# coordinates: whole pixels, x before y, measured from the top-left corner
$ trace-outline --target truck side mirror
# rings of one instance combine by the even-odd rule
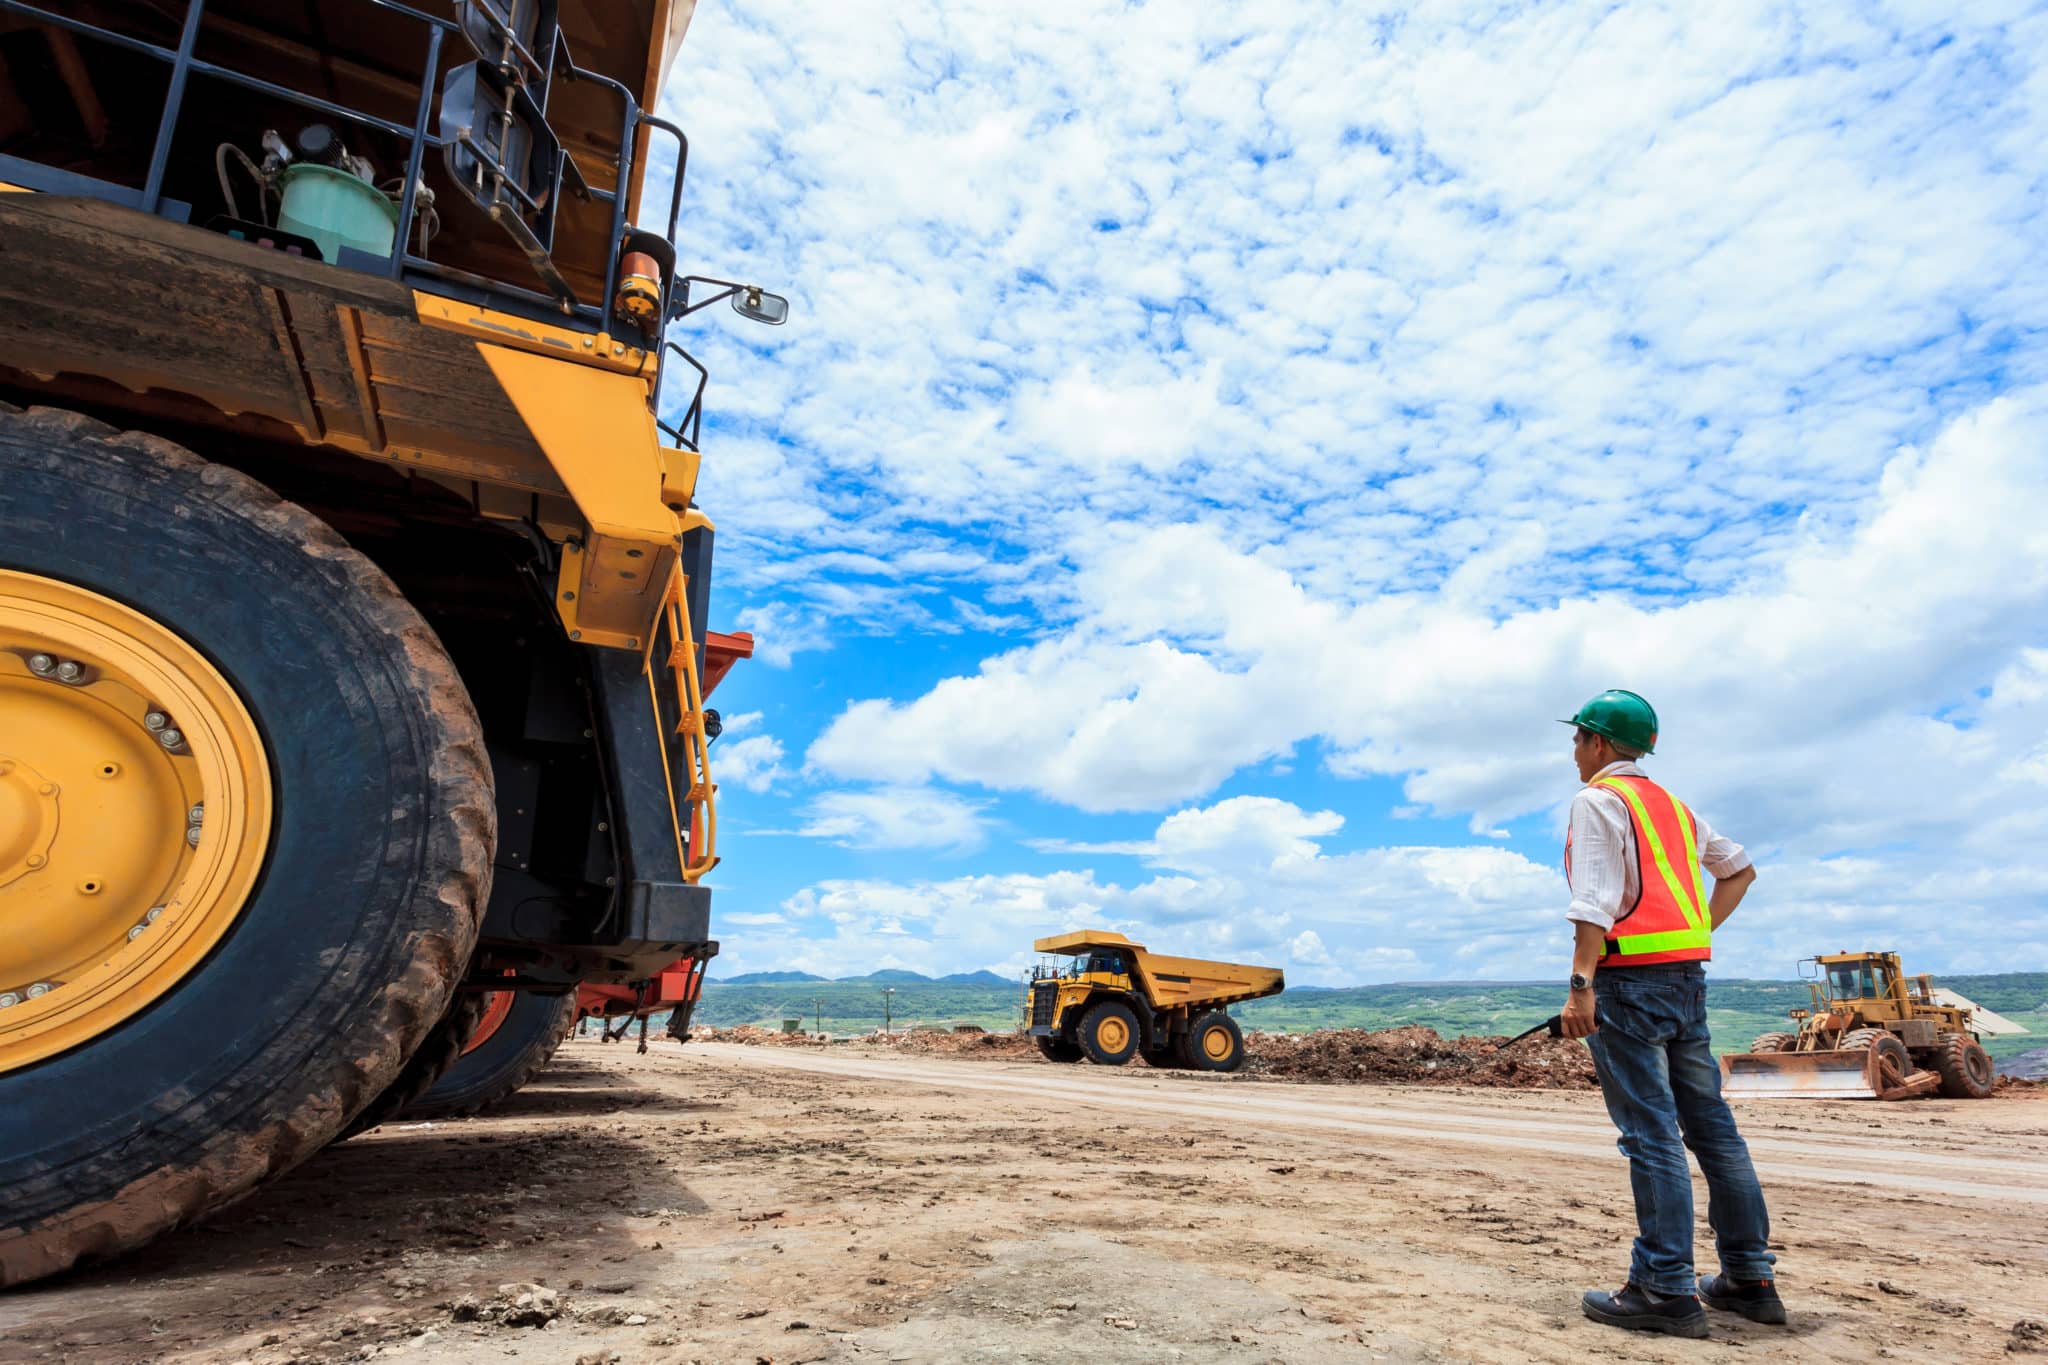
[[[731,305],[735,312],[753,321],[777,327],[787,321],[790,305],[785,297],[767,292],[757,286],[745,286],[732,294]]]

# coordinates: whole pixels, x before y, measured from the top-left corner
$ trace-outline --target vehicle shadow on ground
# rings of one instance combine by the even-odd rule
[[[279,1298],[311,1289],[309,1270],[325,1300],[369,1288],[381,1294],[409,1253],[438,1252],[475,1262],[482,1281],[530,1278],[539,1252],[585,1261],[622,1260],[636,1249],[617,1218],[623,1207],[643,1206],[690,1214],[707,1207],[675,1170],[646,1148],[592,1130],[554,1125],[535,1131],[504,1131],[505,1125],[480,1122],[413,1131],[379,1130],[327,1148],[290,1173],[202,1223],[174,1232],[133,1253],[24,1289],[22,1298],[98,1289],[138,1279],[159,1281],[176,1293],[180,1281],[204,1281],[207,1294],[236,1298],[252,1287],[238,1276],[277,1276]],[[180,1300],[181,1311],[207,1311],[202,1304]]]
[[[496,1105],[488,1112],[491,1118],[598,1116],[657,1105],[676,1113],[679,1120],[726,1110],[727,1104],[680,1100],[674,1095],[644,1088],[616,1085],[600,1087],[535,1083]]]

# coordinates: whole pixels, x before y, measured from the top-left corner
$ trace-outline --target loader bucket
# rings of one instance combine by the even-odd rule
[[[1804,1098],[1876,1099],[1886,1097],[1877,1054],[1869,1049],[1832,1051],[1726,1054],[1720,1060],[1724,1095],[1737,1096]]]

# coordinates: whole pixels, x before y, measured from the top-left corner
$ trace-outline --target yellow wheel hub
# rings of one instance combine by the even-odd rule
[[[53,1056],[109,1030],[170,991],[219,941],[242,911],[261,869],[270,837],[273,793],[267,759],[256,725],[225,678],[189,644],[146,616],[96,593],[36,575],[0,569],[0,849],[0,1073]]]
[[[1227,1029],[1220,1027],[1212,1027],[1204,1031],[1202,1039],[1202,1046],[1205,1056],[1212,1061],[1224,1061],[1231,1055],[1233,1049],[1231,1037]]]
[[[1129,1044],[1130,1032],[1124,1020],[1112,1014],[1105,1014],[1096,1025],[1096,1042],[1103,1050],[1113,1053],[1122,1051]]]

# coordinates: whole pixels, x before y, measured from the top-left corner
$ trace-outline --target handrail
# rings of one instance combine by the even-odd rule
[[[665,627],[670,637],[670,650],[663,664],[671,673],[680,710],[673,732],[682,737],[687,786],[679,803],[665,735],[660,747],[681,876],[685,882],[694,884],[717,864],[715,786],[711,779],[697,652],[685,590],[687,580],[679,565],[672,573],[642,660],[658,733],[663,727],[659,690],[656,684],[654,654],[660,633]],[[690,829],[687,849],[683,829]]]
[[[362,4],[427,26],[428,38],[414,117],[410,124],[394,121],[195,56],[208,0],[187,0],[177,47],[170,47],[24,0],[0,0],[0,11],[165,62],[172,68],[138,207],[155,214],[163,203],[163,188],[189,78],[196,75],[253,91],[322,115],[407,141],[406,171],[398,202],[398,228],[385,270],[395,280],[411,274],[477,284],[532,306],[546,298],[515,284],[452,268],[410,252],[425,154],[452,145],[429,126],[442,71],[443,42],[447,34],[461,32],[458,23],[399,0],[357,0]],[[673,241],[688,150],[687,139],[676,125],[644,112],[630,89],[607,75],[575,67],[563,36],[555,47],[551,67],[570,79],[594,82],[615,91],[621,98],[620,147],[611,191],[589,190],[589,195],[612,204],[611,231],[605,254],[605,293],[595,303],[576,302],[560,310],[572,321],[601,330],[610,326],[623,249],[625,210],[640,125],[645,122],[678,138],[679,152],[667,236]],[[582,178],[571,154],[563,148],[557,163],[557,179]],[[516,184],[511,186],[526,209],[535,212],[540,206]],[[552,257],[553,224],[550,220],[542,254]],[[549,271],[536,264],[536,272],[554,288]],[[559,191],[546,200],[550,211],[560,199]],[[559,293],[547,303],[560,307]]]
[[[654,387],[654,401],[657,426],[681,445],[694,452],[698,450],[701,433],[702,405],[705,388],[708,381],[708,369],[679,344],[673,341],[666,341],[663,348],[663,354],[672,351],[698,372],[698,379],[691,403],[679,423],[673,426],[661,420],[659,413],[659,397],[662,384],[668,372],[664,363]]]

